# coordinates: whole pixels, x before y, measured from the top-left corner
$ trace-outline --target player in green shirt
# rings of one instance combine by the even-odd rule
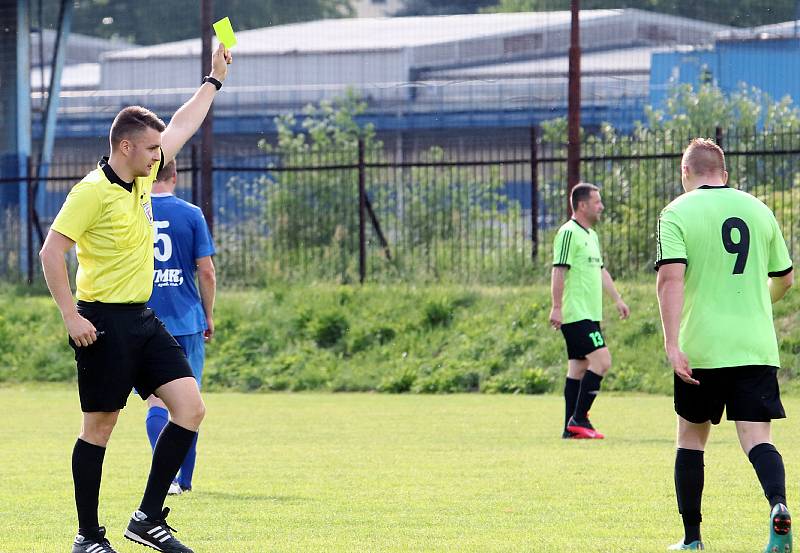
[[[564,391],[565,403],[565,418],[562,438],[603,439],[603,435],[595,430],[588,419],[588,412],[600,389],[603,377],[611,367],[611,357],[600,327],[602,316],[602,292],[604,288],[615,301],[622,319],[629,317],[629,309],[614,286],[613,280],[603,264],[598,237],[592,228],[599,220],[604,207],[597,186],[582,182],[573,188],[571,198],[573,217],[560,228],[555,238],[552,277],[552,308],[549,320],[554,329],[563,331],[568,357],[568,368]]]
[[[703,454],[712,424],[719,424],[724,409],[735,423],[740,443],[751,462],[771,506],[770,537],[765,553],[788,553],[792,551],[791,518],[786,507],[785,475],[782,457],[771,442],[770,420],[785,417],[776,374],[780,363],[771,305],[781,299],[793,282],[792,264],[780,229],[771,210],[753,196],[726,186],[728,176],[722,149],[709,140],[694,139],[686,149],[681,162],[681,177],[685,193],[665,207],[658,221],[657,286],[667,356],[674,371],[675,411],[679,415],[675,477],[677,499],[685,530],[684,540],[668,548],[672,550],[703,550],[700,532],[702,494],[704,478]]]

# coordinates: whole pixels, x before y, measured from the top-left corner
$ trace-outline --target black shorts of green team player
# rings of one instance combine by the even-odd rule
[[[561,325],[561,330],[565,340],[568,359],[581,360],[586,359],[587,355],[597,350],[607,346],[601,330],[599,322],[588,320],[583,320]]]
[[[151,310],[143,304],[114,304],[78,301],[78,313],[92,323],[98,331],[98,338],[91,346],[77,347],[70,337],[69,342],[75,352],[81,408],[83,412],[112,412],[123,408],[134,386],[139,392],[142,399],[146,399],[159,387],[174,380],[185,377],[194,378],[191,368],[181,347]]]
[[[776,367],[761,365],[708,369],[693,369],[692,376],[699,381],[699,385],[685,383],[675,374],[674,379],[674,402],[676,414],[693,423],[701,424],[709,421],[716,425],[721,421],[723,409],[729,421],[767,422],[773,419],[785,418],[785,412],[781,402]]]

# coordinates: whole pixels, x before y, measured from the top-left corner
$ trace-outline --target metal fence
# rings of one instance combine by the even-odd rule
[[[219,148],[214,160],[214,234],[218,252],[216,261],[221,282],[229,284],[262,284],[273,280],[353,282],[372,281],[526,283],[549,274],[553,233],[567,217],[565,145],[542,140],[537,129],[531,129],[529,142],[493,138],[448,144],[422,151],[400,152],[364,142],[340,145],[335,149],[302,148],[295,152]],[[661,208],[680,193],[679,158],[690,137],[666,132],[641,131],[629,136],[591,136],[584,141],[581,168],[582,179],[600,185],[606,210],[598,227],[606,265],[616,276],[631,276],[650,269],[654,258],[656,220]],[[725,148],[732,185],[756,195],[775,211],[793,255],[800,249],[795,229],[800,213],[800,138],[797,133],[723,132],[718,129],[710,132]],[[56,157],[46,181],[1,182],[6,205],[0,214],[0,277],[11,282],[42,278],[35,253],[40,246],[39,227],[44,234],[71,186],[96,165],[96,158],[71,159]],[[179,159],[179,197],[197,199],[199,166],[194,155]],[[22,208],[7,199],[22,189],[32,200]],[[26,225],[26,210],[34,214]]]

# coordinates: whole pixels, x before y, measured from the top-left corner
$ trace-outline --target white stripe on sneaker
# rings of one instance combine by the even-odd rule
[[[146,533],[151,535],[160,530],[162,530],[162,528],[161,526],[157,526],[147,531],[148,532]]]
[[[159,547],[154,543],[149,541],[145,541],[142,537],[127,529],[126,530],[123,535],[126,538],[137,543],[145,545],[152,547],[158,551],[164,551]]]
[[[154,534],[153,533],[153,537],[162,541],[164,541],[160,539],[166,535],[168,536],[170,534],[164,530],[161,531]]]

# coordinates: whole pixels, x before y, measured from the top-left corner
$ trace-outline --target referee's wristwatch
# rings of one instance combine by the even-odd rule
[[[209,76],[205,76],[202,80],[202,84],[209,83],[213,84],[217,90],[220,90],[222,86],[222,82],[213,77]]]

